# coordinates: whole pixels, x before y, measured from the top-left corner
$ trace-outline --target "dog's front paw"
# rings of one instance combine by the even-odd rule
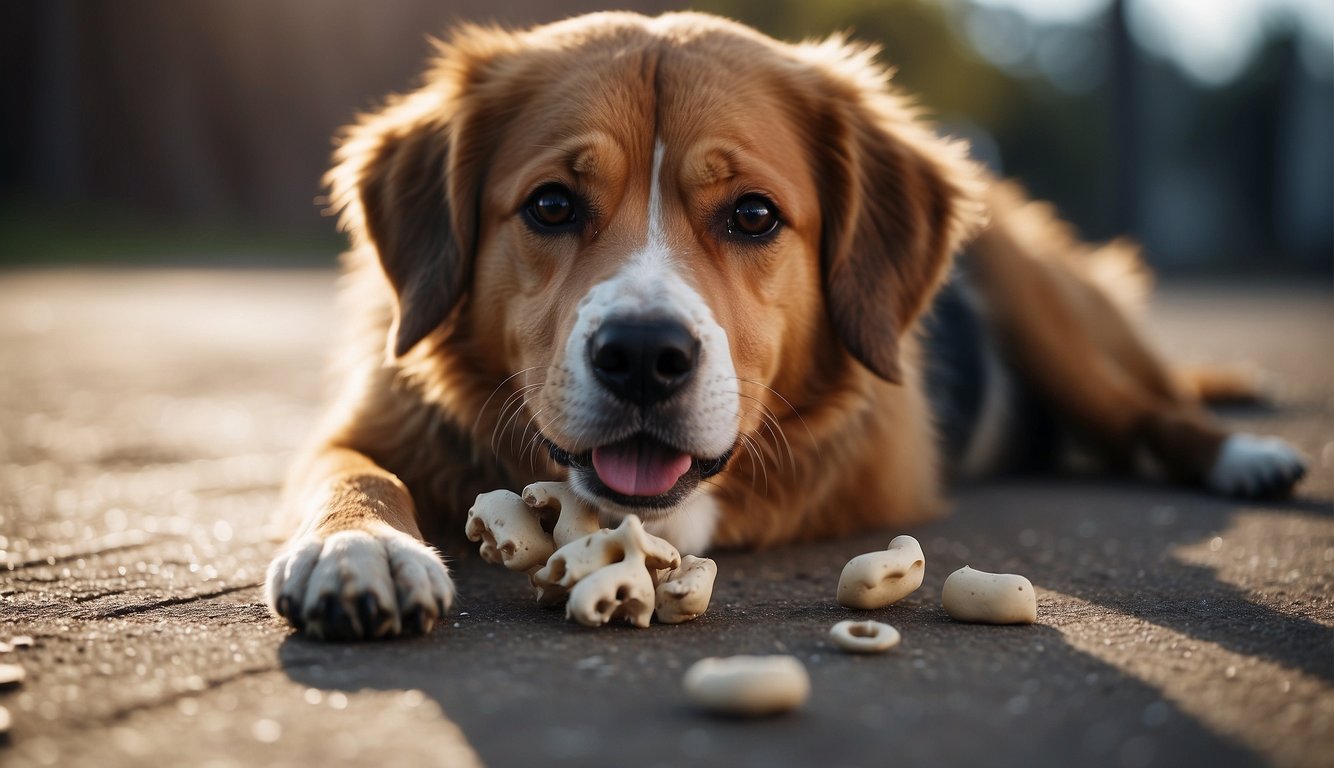
[[[1281,439],[1238,433],[1230,436],[1224,441],[1207,479],[1207,484],[1212,490],[1226,495],[1253,498],[1280,495],[1288,492],[1306,473],[1306,461],[1294,448]]]
[[[295,538],[282,548],[269,567],[265,590],[271,611],[313,637],[331,640],[374,639],[402,634],[427,633],[442,619],[452,602],[454,590],[448,570],[436,552],[412,536],[390,529],[373,533],[357,530],[344,531],[321,537],[313,535]]]

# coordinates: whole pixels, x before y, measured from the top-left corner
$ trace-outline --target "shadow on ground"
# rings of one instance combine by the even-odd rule
[[[840,567],[853,555],[884,545],[895,532],[758,553],[719,555],[719,581],[711,611],[695,622],[674,627],[585,629],[531,603],[523,578],[469,558],[456,566],[464,601],[455,622],[428,638],[344,648],[288,637],[278,655],[289,677],[304,686],[345,691],[419,689],[435,700],[488,764],[620,765],[632,754],[648,765],[676,765],[703,760],[738,765],[988,764],[1257,765],[1266,763],[1243,741],[1196,716],[1203,708],[1236,706],[1240,695],[1182,705],[1134,665],[1071,645],[1061,627],[1144,625],[1183,639],[1179,652],[1148,661],[1170,677],[1174,657],[1187,662],[1200,647],[1265,659],[1328,682],[1334,670],[1328,650],[1334,642],[1331,628],[1256,602],[1205,567],[1182,561],[1176,553],[1229,529],[1235,516],[1227,503],[1161,488],[1047,480],[966,490],[953,517],[915,531],[927,552],[928,576],[921,590],[900,604],[879,611],[855,612],[838,606],[832,598]],[[709,718],[689,710],[678,686],[685,667],[702,656],[770,652],[798,655],[812,674],[813,695],[805,711],[771,721],[739,722]],[[980,568],[1026,573],[1042,591],[1039,626],[987,627],[957,624],[945,617],[937,599],[945,575],[966,562]],[[885,656],[858,657],[841,654],[825,639],[832,623],[855,614],[887,620],[903,631],[904,645]],[[1296,501],[1274,508],[1288,515],[1328,517],[1328,504]]]

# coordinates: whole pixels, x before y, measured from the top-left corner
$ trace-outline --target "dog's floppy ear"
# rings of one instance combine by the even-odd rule
[[[848,47],[838,39],[806,50],[835,82],[827,87],[813,137],[821,191],[821,265],[825,298],[832,327],[851,354],[875,374],[894,383],[902,382],[898,339],[912,327],[947,274],[953,253],[982,222],[980,173],[966,158],[965,148],[935,136],[898,94],[889,89],[887,72],[873,63],[874,50]]]
[[[326,177],[334,207],[341,210],[340,226],[351,235],[354,247],[373,247],[396,296],[396,313],[391,333],[393,354],[400,357],[447,320],[469,285],[475,247],[477,204],[481,175],[495,134],[471,108],[464,91],[482,57],[489,31],[462,29],[459,37],[472,36],[472,45],[440,44],[441,57],[422,88],[397,98],[344,131],[333,168]]]

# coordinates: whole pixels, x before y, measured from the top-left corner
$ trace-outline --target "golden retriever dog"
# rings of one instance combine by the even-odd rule
[[[273,612],[315,637],[373,638],[429,631],[450,606],[455,587],[439,554],[424,541],[461,535],[463,514],[477,493],[562,477],[611,524],[631,513],[686,553],[717,547],[755,547],[924,522],[940,512],[945,481],[1005,471],[1018,461],[1057,464],[1072,438],[1116,469],[1146,471],[1227,494],[1266,495],[1289,490],[1305,470],[1300,455],[1280,441],[1222,431],[1201,406],[1212,397],[1247,395],[1245,380],[1216,373],[1186,376],[1172,370],[1143,344],[1128,311],[1142,276],[1132,248],[1082,245],[1046,208],[970,164],[963,146],[940,138],[893,86],[871,49],[838,41],[786,45],[736,23],[705,15],[605,13],[520,31],[465,26],[444,44],[421,86],[348,128],[327,181],[351,241],[344,297],[352,331],[340,350],[341,394],[294,470],[284,504],[296,530],[268,570],[267,597]]]

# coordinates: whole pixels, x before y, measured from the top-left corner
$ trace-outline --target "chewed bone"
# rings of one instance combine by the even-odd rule
[[[525,571],[543,565],[556,549],[552,537],[544,531],[538,517],[518,495],[506,490],[498,490],[478,495],[468,515],[465,531],[468,540],[481,542],[480,553],[486,562],[499,563],[514,571]]]
[[[680,566],[681,560],[679,553],[669,542],[645,532],[638,516],[628,515],[616,529],[603,529],[567,544],[552,554],[543,568],[531,575],[534,586],[557,585],[569,589],[593,572],[612,564],[632,559],[647,569],[674,569]]]
[[[597,512],[579,499],[565,482],[538,482],[529,485],[523,489],[522,497],[525,504],[532,508],[548,523],[557,548],[598,531],[599,527]]]
[[[841,574],[837,590],[837,601],[844,606],[861,609],[883,608],[907,596],[921,585],[924,575],[924,556],[919,543],[913,537],[904,535],[893,538],[887,550],[859,555],[847,563]]]
[[[565,483],[541,482],[524,487],[522,498],[504,489],[479,495],[470,511],[465,531],[470,540],[481,542],[481,554],[487,562],[501,563],[512,570],[526,572],[541,605],[551,606],[566,602],[566,617],[586,626],[597,626],[619,619],[647,628],[655,612],[662,623],[679,623],[693,619],[707,610],[717,569],[713,560],[691,556],[684,559],[671,543],[647,532],[638,516],[628,514],[615,529],[599,529],[597,512],[579,499]]]
[[[661,623],[668,624],[682,623],[696,618],[707,610],[717,572],[716,563],[711,559],[685,555],[680,567],[666,574],[656,589],[656,616]]]
[[[538,592],[539,603],[556,602],[560,594],[569,591],[568,617],[588,626],[596,626],[616,618],[625,618],[637,626],[647,626],[654,609],[654,575],[658,570],[679,568],[682,559],[675,548],[667,542],[646,532],[637,516],[629,514],[616,529],[603,529],[561,547],[549,559],[546,566],[530,574],[530,580]]]
[[[570,592],[565,615],[585,626],[600,626],[620,617],[638,627],[648,627],[654,611],[654,589],[652,579],[647,569],[635,559],[627,559],[601,568],[577,583]]]

